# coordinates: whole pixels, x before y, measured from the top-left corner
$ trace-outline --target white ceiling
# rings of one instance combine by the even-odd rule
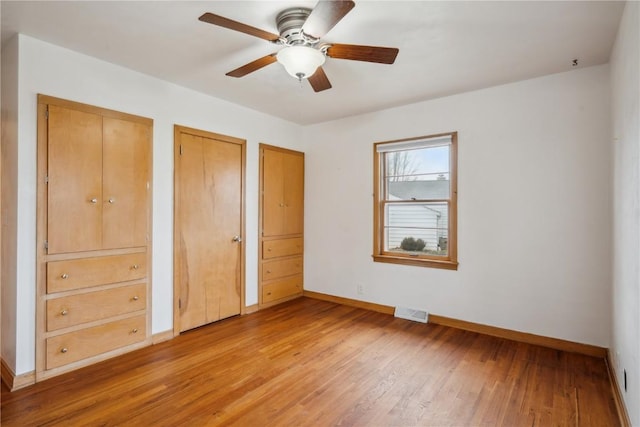
[[[225,73],[253,60],[276,51],[278,47],[258,38],[198,21],[203,12],[212,12],[277,34],[275,16],[283,9],[294,6],[314,8],[316,1],[86,1],[1,1],[2,43],[17,32],[67,48],[300,124],[309,124],[569,70],[573,59],[578,58],[580,67],[607,63],[625,3],[614,1],[459,2],[455,1],[356,1],[356,7],[323,38],[324,42],[398,47],[400,51],[394,66],[327,58],[324,68],[334,88],[316,94],[305,80],[301,84],[276,63],[239,79],[227,77]]]

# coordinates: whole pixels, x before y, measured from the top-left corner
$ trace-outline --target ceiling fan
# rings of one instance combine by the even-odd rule
[[[289,74],[299,80],[307,79],[316,93],[332,87],[322,67],[326,58],[344,59],[386,64],[393,64],[399,51],[398,48],[330,43],[324,43],[320,41],[355,5],[354,1],[348,0],[331,1],[327,0],[320,0],[313,9],[303,8],[288,8],[279,13],[275,19],[279,34],[269,32],[211,13],[204,13],[198,20],[254,36],[284,47],[278,51],[255,60],[227,73],[230,77],[242,77],[277,61],[281,63]]]

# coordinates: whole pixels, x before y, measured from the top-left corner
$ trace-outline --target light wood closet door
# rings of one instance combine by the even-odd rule
[[[282,235],[284,230],[283,225],[284,191],[284,176],[282,172],[284,165],[284,157],[282,152],[271,150],[264,150],[262,159],[263,165],[263,186],[262,190],[263,198],[263,219],[262,235],[266,237]]]
[[[177,184],[179,197],[178,204],[179,253],[177,257],[178,276],[180,292],[180,332],[241,313],[241,262],[242,196],[242,145],[181,132]]]
[[[303,222],[304,214],[303,210],[304,202],[304,156],[285,153],[283,155],[284,189],[283,234],[287,235],[292,234],[303,234]]]
[[[150,127],[140,123],[105,117],[103,127],[104,131],[103,138],[103,198],[102,202],[103,210],[103,249],[110,249],[145,246],[147,242],[149,156],[148,142],[150,138]]]
[[[48,186],[47,190],[48,204],[47,230],[48,254],[94,250],[102,249],[102,116],[51,105],[49,109],[48,130]]]

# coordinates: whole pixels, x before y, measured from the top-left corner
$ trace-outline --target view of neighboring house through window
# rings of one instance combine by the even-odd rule
[[[375,229],[373,257],[375,261],[453,269],[457,268],[456,212],[457,188],[456,166],[457,162],[457,132],[374,144],[374,217]]]

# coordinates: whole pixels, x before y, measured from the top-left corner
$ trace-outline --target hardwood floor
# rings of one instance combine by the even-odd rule
[[[604,360],[534,346],[437,325],[415,323],[374,312],[306,298],[302,298],[249,315],[232,318],[182,334],[175,339],[48,380],[10,394],[3,384],[1,414],[3,426],[56,425],[151,425],[155,426],[202,425],[274,426],[279,425],[312,426],[338,425],[529,426],[570,425],[619,426]]]

